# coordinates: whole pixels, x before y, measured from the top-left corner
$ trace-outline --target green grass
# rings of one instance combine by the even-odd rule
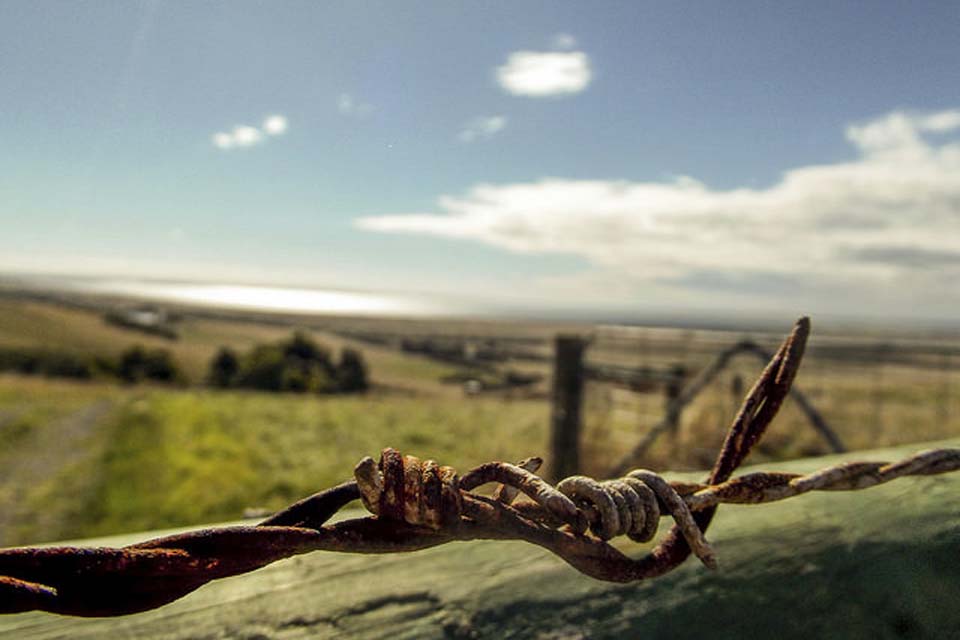
[[[545,401],[504,399],[493,397],[463,398],[455,391],[406,395],[379,393],[353,397],[317,397],[233,391],[229,392],[138,387],[2,376],[0,380],[0,514],[0,544],[13,544],[238,518],[246,507],[272,509],[348,478],[356,461],[389,445],[463,470],[486,460],[546,455],[549,408]],[[720,386],[707,392],[686,413],[677,437],[662,437],[643,464],[652,468],[702,468],[710,464],[733,412],[734,402]],[[651,421],[659,418],[662,402],[660,394],[618,394],[613,405],[629,399],[637,405],[624,412],[602,402],[604,393],[591,387],[587,393],[586,422],[583,440],[585,471],[600,476],[634,441],[640,431],[636,411],[644,411]],[[878,431],[868,423],[839,422],[840,435],[852,446],[886,445],[949,436],[960,431],[956,422],[908,419],[911,414],[932,411],[923,402],[924,388],[899,388],[903,402],[887,400],[884,430]],[[826,452],[824,447],[796,409],[788,404],[753,459],[764,461]],[[390,353],[397,361],[395,372],[405,371],[428,390],[434,363]],[[843,409],[868,417],[870,394],[848,392]],[[818,404],[828,413],[834,406],[821,390]],[[62,434],[81,425],[88,430],[65,439]]]
[[[95,461],[107,439],[106,420],[115,404],[124,394],[123,389],[103,384],[89,384],[0,375],[0,545],[11,544],[27,539],[57,537],[70,526],[96,475]]]
[[[459,386],[440,382],[459,367],[381,347],[359,344],[335,335],[313,332],[320,341],[337,351],[347,346],[360,347],[367,361],[376,391],[358,397],[326,397],[121,386],[106,382],[81,382],[0,375],[0,545],[240,517],[246,507],[273,509],[350,477],[355,462],[365,455],[376,456],[383,446],[392,446],[463,468],[491,458],[520,458],[544,451],[547,407],[542,403],[484,398],[464,400]],[[179,325],[180,339],[174,342],[109,325],[93,312],[38,302],[0,299],[0,346],[43,347],[77,353],[114,355],[134,344],[170,349],[191,382],[203,381],[210,358],[222,344],[239,350],[288,336],[293,329],[254,322],[188,317]]]
[[[369,365],[375,391],[360,397],[316,397],[88,383],[0,375],[0,545],[236,518],[247,507],[272,509],[349,477],[355,461],[388,445],[464,469],[491,459],[516,459],[535,454],[547,456],[548,401],[490,396],[464,398],[459,386],[440,383],[460,367],[379,346],[360,344],[331,333],[312,332],[330,348],[360,347]],[[891,364],[836,364],[809,357],[797,382],[852,450],[949,437],[960,432],[960,373]],[[181,340],[172,342],[105,324],[98,314],[47,303],[0,299],[0,346],[48,347],[83,353],[115,354],[133,344],[170,348],[193,382],[203,380],[209,358],[221,344],[239,349],[288,336],[293,329],[250,321],[188,316],[180,326]],[[635,393],[590,383],[584,397],[583,472],[601,477],[663,414],[663,392]],[[700,469],[710,465],[738,402],[729,389],[735,371],[749,384],[761,369],[756,360],[742,358],[684,412],[678,434],[660,439],[640,464],[655,469]],[[777,460],[827,453],[828,449],[789,401],[754,456],[756,461]],[[637,349],[618,348],[619,357],[667,363],[711,354],[719,337],[699,342],[694,332],[658,329]],[[508,335],[512,325],[437,323],[436,332],[458,330]],[[364,320],[370,328],[403,329],[403,322]],[[512,368],[549,372],[544,363],[510,363]],[[323,324],[332,331],[351,326],[345,319]],[[532,337],[532,327],[516,326],[516,332]]]
[[[111,405],[83,439],[84,448],[63,459],[50,460],[50,468],[19,496],[17,510],[22,516],[0,540],[13,544],[238,518],[246,507],[277,509],[295,500],[350,478],[354,464],[365,455],[375,456],[387,445],[463,469],[491,459],[518,459],[542,452],[546,445],[547,408],[543,402],[437,397],[426,403],[417,398],[385,395],[335,397],[111,387],[107,385],[19,379],[8,375],[0,385],[0,412],[19,410],[32,419],[8,433],[16,440],[3,449],[5,456],[50,455],[57,443],[42,438],[34,448],[24,444],[23,429],[54,433],[62,421],[107,397]],[[9,478],[0,488],[14,491],[19,478]],[[38,520],[30,514],[61,515]]]

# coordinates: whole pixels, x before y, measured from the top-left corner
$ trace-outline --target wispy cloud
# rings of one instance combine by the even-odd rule
[[[218,148],[226,150],[235,146],[233,135],[232,133],[224,132],[216,132],[211,137],[212,144]]]
[[[337,107],[339,112],[344,115],[362,117],[370,115],[375,109],[373,105],[358,99],[350,93],[341,93],[337,99]]]
[[[213,144],[220,149],[225,150],[241,147],[247,147],[255,145],[262,141],[263,137],[259,129],[246,125],[237,125],[232,130],[225,132],[218,132],[212,135],[212,140]]]
[[[214,146],[222,150],[227,150],[255,146],[262,143],[270,136],[283,135],[289,127],[287,117],[279,114],[274,114],[265,118],[261,128],[248,125],[237,125],[228,131],[215,132],[211,137],[211,141]]]
[[[562,253],[583,257],[591,265],[589,285],[620,289],[628,282],[636,292],[651,284],[674,289],[715,288],[719,278],[727,289],[740,286],[746,295],[762,294],[758,281],[786,288],[807,284],[812,296],[832,293],[853,305],[871,290],[875,299],[904,301],[920,295],[943,304],[960,304],[960,248],[960,138],[960,109],[930,113],[897,112],[848,127],[845,134],[859,154],[850,162],[806,166],[787,171],[779,182],[765,189],[715,190],[690,177],[654,182],[545,178],[535,182],[477,185],[464,195],[440,197],[437,211],[361,218],[356,225],[372,231],[431,235],[478,241],[515,252],[533,254]]]
[[[574,49],[577,45],[577,41],[575,37],[567,33],[559,33],[554,35],[550,42],[555,49],[567,50]]]
[[[589,57],[582,51],[553,51],[549,52],[517,51],[509,55],[506,63],[496,69],[496,78],[500,86],[510,94],[532,97],[544,97],[576,94],[586,89],[591,80],[592,74]]]
[[[500,115],[475,118],[465,125],[458,135],[458,139],[465,143],[469,143],[483,139],[488,139],[504,129],[507,124],[507,117]]]

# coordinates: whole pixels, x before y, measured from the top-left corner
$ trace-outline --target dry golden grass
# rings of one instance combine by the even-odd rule
[[[295,327],[261,323],[253,320],[233,320],[188,316],[177,326],[179,340],[171,340],[107,324],[97,312],[66,307],[45,302],[0,299],[0,346],[43,348],[86,354],[116,355],[136,344],[170,350],[190,383],[201,383],[205,378],[211,358],[222,345],[242,351],[260,343],[279,340],[289,336]],[[435,362],[423,357],[400,353],[390,348],[369,345],[341,338],[331,333],[315,330],[310,332],[321,342],[339,351],[344,345],[360,349],[370,365],[374,383],[407,391],[448,394],[459,393],[459,389],[439,382],[442,377],[456,371],[457,367]]]
[[[885,363],[842,365],[809,357],[804,363],[796,383],[850,450],[867,449],[948,438],[960,434],[960,371],[921,368]],[[733,377],[739,375],[747,388],[760,371],[759,361],[741,357],[685,410],[676,434],[664,434],[639,463],[652,468],[700,469],[710,465],[742,397],[732,394]],[[584,463],[590,472],[601,473],[634,445],[642,434],[662,418],[666,400],[662,392],[635,393],[606,385],[590,384],[585,397]],[[779,460],[831,453],[830,448],[793,402],[788,401],[754,456],[758,460]]]

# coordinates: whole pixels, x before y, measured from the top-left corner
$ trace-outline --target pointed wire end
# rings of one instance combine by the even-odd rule
[[[711,570],[718,570],[718,562],[713,547],[702,535],[698,544],[691,544],[691,549],[696,556],[702,563],[706,567]]]
[[[367,456],[358,462],[354,469],[354,474],[360,493],[361,500],[366,508],[373,514],[379,514],[379,506],[380,496],[383,490],[383,480],[377,464],[371,457]]]
[[[520,461],[515,465],[533,473],[539,470],[543,463],[543,458],[536,456],[531,456]]]
[[[711,555],[700,558],[702,562],[709,570],[714,571],[718,570],[719,566],[716,557],[711,554]]]
[[[811,322],[809,316],[802,316],[796,321],[790,334],[784,342],[778,352],[780,363],[774,379],[776,384],[789,386],[794,378],[802,360],[811,329]]]
[[[793,330],[791,334],[791,341],[801,340],[806,342],[811,330],[811,321],[809,316],[802,316],[795,322]]]

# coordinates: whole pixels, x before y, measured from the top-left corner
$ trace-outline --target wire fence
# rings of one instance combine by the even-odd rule
[[[367,457],[356,466],[355,479],[300,501],[256,526],[222,527],[160,538],[122,548],[21,548],[0,550],[0,614],[39,610],[79,616],[114,616],[148,610],[178,599],[210,581],[255,570],[280,559],[317,550],[363,553],[394,553],[426,548],[456,540],[517,539],[548,549],[580,572],[600,580],[627,582],[656,577],[675,569],[693,552],[707,567],[716,567],[716,555],[704,535],[720,503],[760,504],[789,498],[814,490],[859,490],[906,476],[944,473],[960,469],[960,449],[930,450],[897,462],[846,463],[811,474],[756,473],[730,478],[760,441],[789,394],[806,346],[810,323],[802,318],[775,354],[741,404],[705,483],[669,483],[653,472],[638,469],[602,483],[585,476],[566,477],[554,486],[535,474],[542,461],[535,457],[516,464],[490,462],[459,476],[455,470],[385,448],[378,463]],[[664,515],[674,518],[674,529],[648,554],[635,560],[608,542],[623,535],[640,542],[652,539]],[[328,524],[333,514],[359,498],[372,515]],[[492,498],[474,492],[487,482],[499,485]]]
[[[723,437],[722,427],[734,417],[747,380],[753,379],[761,364],[755,353],[741,349],[671,421],[670,403],[722,354],[745,342],[767,352],[775,346],[769,334],[611,326],[598,328],[591,336],[584,356],[587,370],[628,372],[634,377],[630,383],[591,374],[584,387],[582,469],[594,473],[610,470],[610,458],[619,459],[652,433],[658,436],[633,462],[682,469],[697,469],[707,465]],[[802,395],[786,405],[777,431],[757,451],[761,459],[783,459],[814,456],[846,449],[852,450],[946,438],[960,431],[960,345],[953,339],[897,339],[867,335],[859,337],[824,336],[808,344],[804,370],[797,383]],[[836,439],[813,429],[807,407],[814,409]]]

